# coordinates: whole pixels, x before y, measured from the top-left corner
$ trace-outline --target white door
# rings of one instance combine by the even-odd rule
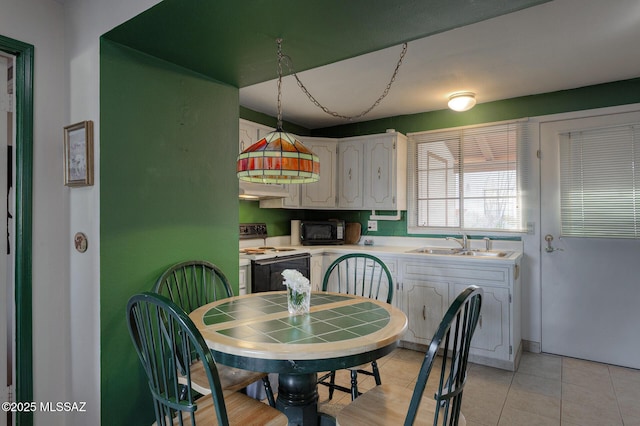
[[[640,240],[624,239],[562,237],[561,232],[560,211],[560,175],[559,156],[560,134],[569,131],[592,129],[636,122],[640,122],[640,112],[541,123],[540,129],[541,157],[541,259],[542,325],[541,344],[543,352],[551,353],[636,368],[640,368],[640,335],[637,330],[640,325]]]
[[[9,401],[9,388],[13,367],[12,363],[13,339],[13,308],[13,290],[8,284],[14,280],[8,280],[6,247],[7,235],[7,219],[6,215],[7,207],[7,143],[11,141],[12,137],[8,136],[11,117],[10,98],[8,92],[8,85],[7,70],[13,60],[4,56],[0,52],[0,195],[0,244],[0,402]],[[2,410],[0,414],[0,426],[11,424],[9,414]]]

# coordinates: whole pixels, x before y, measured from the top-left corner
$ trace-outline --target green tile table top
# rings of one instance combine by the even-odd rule
[[[390,315],[386,309],[368,301],[361,301],[357,303],[324,310],[312,311],[307,315],[289,316],[287,309],[287,296],[283,293],[275,293],[258,298],[242,299],[225,302],[209,309],[202,317],[204,325],[223,326],[215,331],[220,334],[250,342],[298,343],[303,344],[326,342],[332,342],[364,336],[384,328],[390,322]],[[310,299],[312,307],[343,301],[351,299],[342,295],[330,294],[316,294]],[[266,321],[261,320],[266,314],[285,313],[286,315]]]
[[[356,354],[374,350],[396,342],[405,331],[407,322],[405,314],[386,303],[362,297],[335,293],[317,292],[312,293],[309,314],[290,315],[287,309],[286,291],[250,294],[217,301],[195,310],[190,316],[211,348],[215,351],[226,354],[254,358],[290,360],[294,359],[305,360],[336,358],[348,354]]]

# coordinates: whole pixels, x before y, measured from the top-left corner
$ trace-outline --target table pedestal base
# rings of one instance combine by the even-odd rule
[[[276,408],[286,414],[289,420],[289,426],[308,425],[317,425],[319,421],[317,407],[318,398],[317,387],[317,373],[301,374],[286,374],[280,373],[278,392],[276,403]]]

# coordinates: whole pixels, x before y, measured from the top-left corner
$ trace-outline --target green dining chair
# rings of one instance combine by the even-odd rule
[[[393,298],[393,281],[390,271],[383,261],[373,255],[361,253],[354,253],[341,256],[331,263],[324,276],[322,288],[325,291],[357,295],[383,301],[390,304]],[[371,370],[367,370],[365,365],[349,368],[352,386],[348,388],[335,383],[336,372],[332,371],[322,375],[318,380],[318,384],[329,387],[329,399],[333,398],[334,390],[350,393],[353,401],[361,394],[358,389],[358,373],[374,377],[377,387],[381,384],[379,369],[375,360],[371,364]]]
[[[223,390],[215,361],[202,336],[184,310],[167,298],[155,293],[148,292],[132,296],[129,300],[127,308],[128,327],[133,343],[146,375],[150,392],[152,396],[156,421],[154,425],[160,426],[171,425],[190,425],[194,426],[259,424],[264,425],[288,425],[288,419],[284,414],[268,405],[251,398],[241,393]],[[188,368],[184,373],[184,380],[179,380],[180,363],[186,359],[200,359],[210,393],[202,396],[193,386],[191,375]]]
[[[200,260],[179,262],[168,268],[157,280],[152,291],[167,297],[183,309],[187,314],[204,305],[218,300],[233,296],[233,292],[228,280],[221,270],[215,265],[209,262]],[[275,400],[267,373],[250,371],[237,368],[219,365],[218,370],[223,390],[238,391],[257,381],[262,380],[268,402],[271,406],[275,408]],[[193,386],[202,394],[209,393],[202,363],[197,359],[192,362],[190,369]]]
[[[471,340],[477,325],[482,305],[483,290],[476,286],[469,286],[458,295],[445,314],[429,346],[422,364],[413,390],[400,386],[387,384],[376,387],[366,392],[339,412],[336,418],[336,426],[414,425],[434,425],[443,426],[466,425],[466,420],[461,411],[463,392],[467,376],[467,364]],[[442,352],[439,375],[433,377],[432,382],[436,387],[435,395],[424,396],[424,392],[436,358]]]

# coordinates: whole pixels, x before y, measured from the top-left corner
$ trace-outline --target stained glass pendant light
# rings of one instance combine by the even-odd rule
[[[283,131],[282,124],[281,92],[282,74],[282,63],[283,57],[281,47],[282,39],[277,39],[278,53],[277,107],[277,128],[239,154],[237,161],[237,175],[239,179],[250,182],[259,183],[295,184],[300,183],[310,183],[318,181],[320,168],[319,158],[292,135]]]

